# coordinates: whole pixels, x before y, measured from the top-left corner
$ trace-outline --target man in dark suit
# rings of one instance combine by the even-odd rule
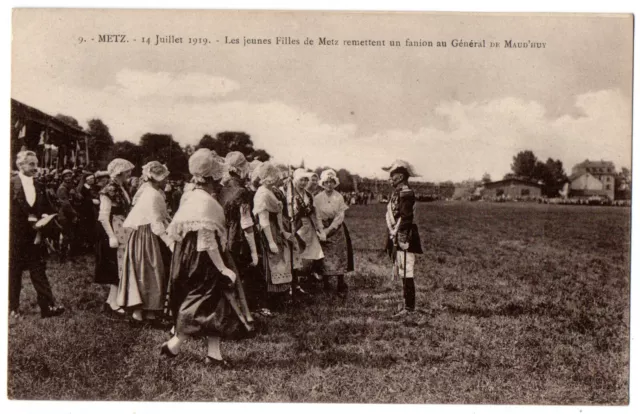
[[[20,295],[22,284],[22,272],[28,269],[37,297],[37,301],[43,318],[61,315],[64,311],[63,306],[56,306],[49,282],[46,275],[46,265],[44,255],[44,243],[41,238],[36,223],[53,210],[49,204],[43,187],[34,181],[34,176],[37,171],[38,160],[35,153],[31,151],[22,151],[17,154],[16,164],[19,170],[19,174],[11,178],[10,223],[9,270],[9,309],[11,318],[16,319],[20,317],[19,308]]]

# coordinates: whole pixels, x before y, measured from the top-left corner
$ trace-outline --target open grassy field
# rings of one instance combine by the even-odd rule
[[[255,339],[224,342],[223,351],[235,366],[230,371],[203,366],[204,342],[189,341],[182,354],[172,362],[160,358],[158,350],[168,333],[155,329],[131,327],[127,322],[109,319],[100,311],[106,292],[92,282],[92,258],[84,258],[76,264],[50,264],[49,273],[56,296],[69,310],[62,318],[40,320],[34,294],[26,274],[22,309],[28,316],[9,328],[8,397],[15,399],[233,401],[287,402],[585,404],[624,404],[628,402],[630,246],[630,208],[556,206],[531,204],[443,203],[419,204],[418,215],[425,252],[417,261],[418,306],[425,312],[400,322],[391,318],[401,300],[401,285],[390,281],[390,262],[380,253],[385,229],[383,205],[351,207],[347,216],[356,254],[356,272],[347,279],[351,289],[346,300],[322,291],[314,292],[297,307],[288,306],[261,325]]]

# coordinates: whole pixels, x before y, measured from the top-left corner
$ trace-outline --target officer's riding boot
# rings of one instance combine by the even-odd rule
[[[415,284],[413,278],[403,278],[403,287],[405,303],[405,308],[409,311],[415,311]]]

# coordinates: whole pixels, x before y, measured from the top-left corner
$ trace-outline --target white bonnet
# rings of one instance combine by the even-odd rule
[[[205,148],[200,148],[192,154],[189,160],[189,171],[193,177],[192,181],[197,182],[204,182],[205,177],[211,177],[215,180],[219,180],[223,177],[224,169],[224,160],[214,152]]]
[[[309,179],[314,173],[306,171],[306,170],[302,168],[299,168],[294,171],[293,176],[293,180],[294,184],[297,184],[300,180],[305,178]]]
[[[111,178],[115,177],[124,172],[129,171],[134,169],[134,165],[129,161],[125,159],[119,158],[115,158],[108,164],[107,169],[108,173]]]
[[[237,174],[242,178],[246,177],[249,172],[249,163],[241,152],[237,151],[231,151],[226,155],[225,160],[225,166],[228,172]]]
[[[142,179],[146,181],[152,179],[159,182],[164,180],[169,174],[168,168],[164,165],[157,161],[152,161],[142,166]]]
[[[261,184],[272,184],[276,183],[279,179],[279,172],[278,168],[269,162],[265,162],[258,166],[254,172],[256,178],[259,178]]]

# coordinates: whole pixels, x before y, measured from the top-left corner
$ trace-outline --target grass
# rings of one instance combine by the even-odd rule
[[[169,334],[149,328],[134,328],[126,322],[108,319],[99,311],[107,291],[92,283],[92,258],[83,258],[78,264],[49,264],[49,273],[56,297],[70,309],[62,318],[42,320],[38,317],[34,292],[26,275],[22,306],[28,317],[9,327],[8,396],[13,399],[181,401],[338,402],[387,403],[628,404],[629,361],[630,210],[626,208],[444,202],[419,205],[418,214],[425,253],[417,261],[417,302],[425,313],[399,322],[391,318],[401,300],[401,286],[390,281],[390,263],[380,252],[384,239],[384,206],[353,206],[346,215],[356,254],[356,273],[347,278],[351,290],[346,300],[324,291],[315,292],[297,307],[287,306],[275,317],[259,325],[258,335],[252,339],[224,342],[223,351],[235,366],[227,371],[203,366],[205,344],[200,340],[189,341],[178,359],[168,361],[158,357],[159,346]]]

